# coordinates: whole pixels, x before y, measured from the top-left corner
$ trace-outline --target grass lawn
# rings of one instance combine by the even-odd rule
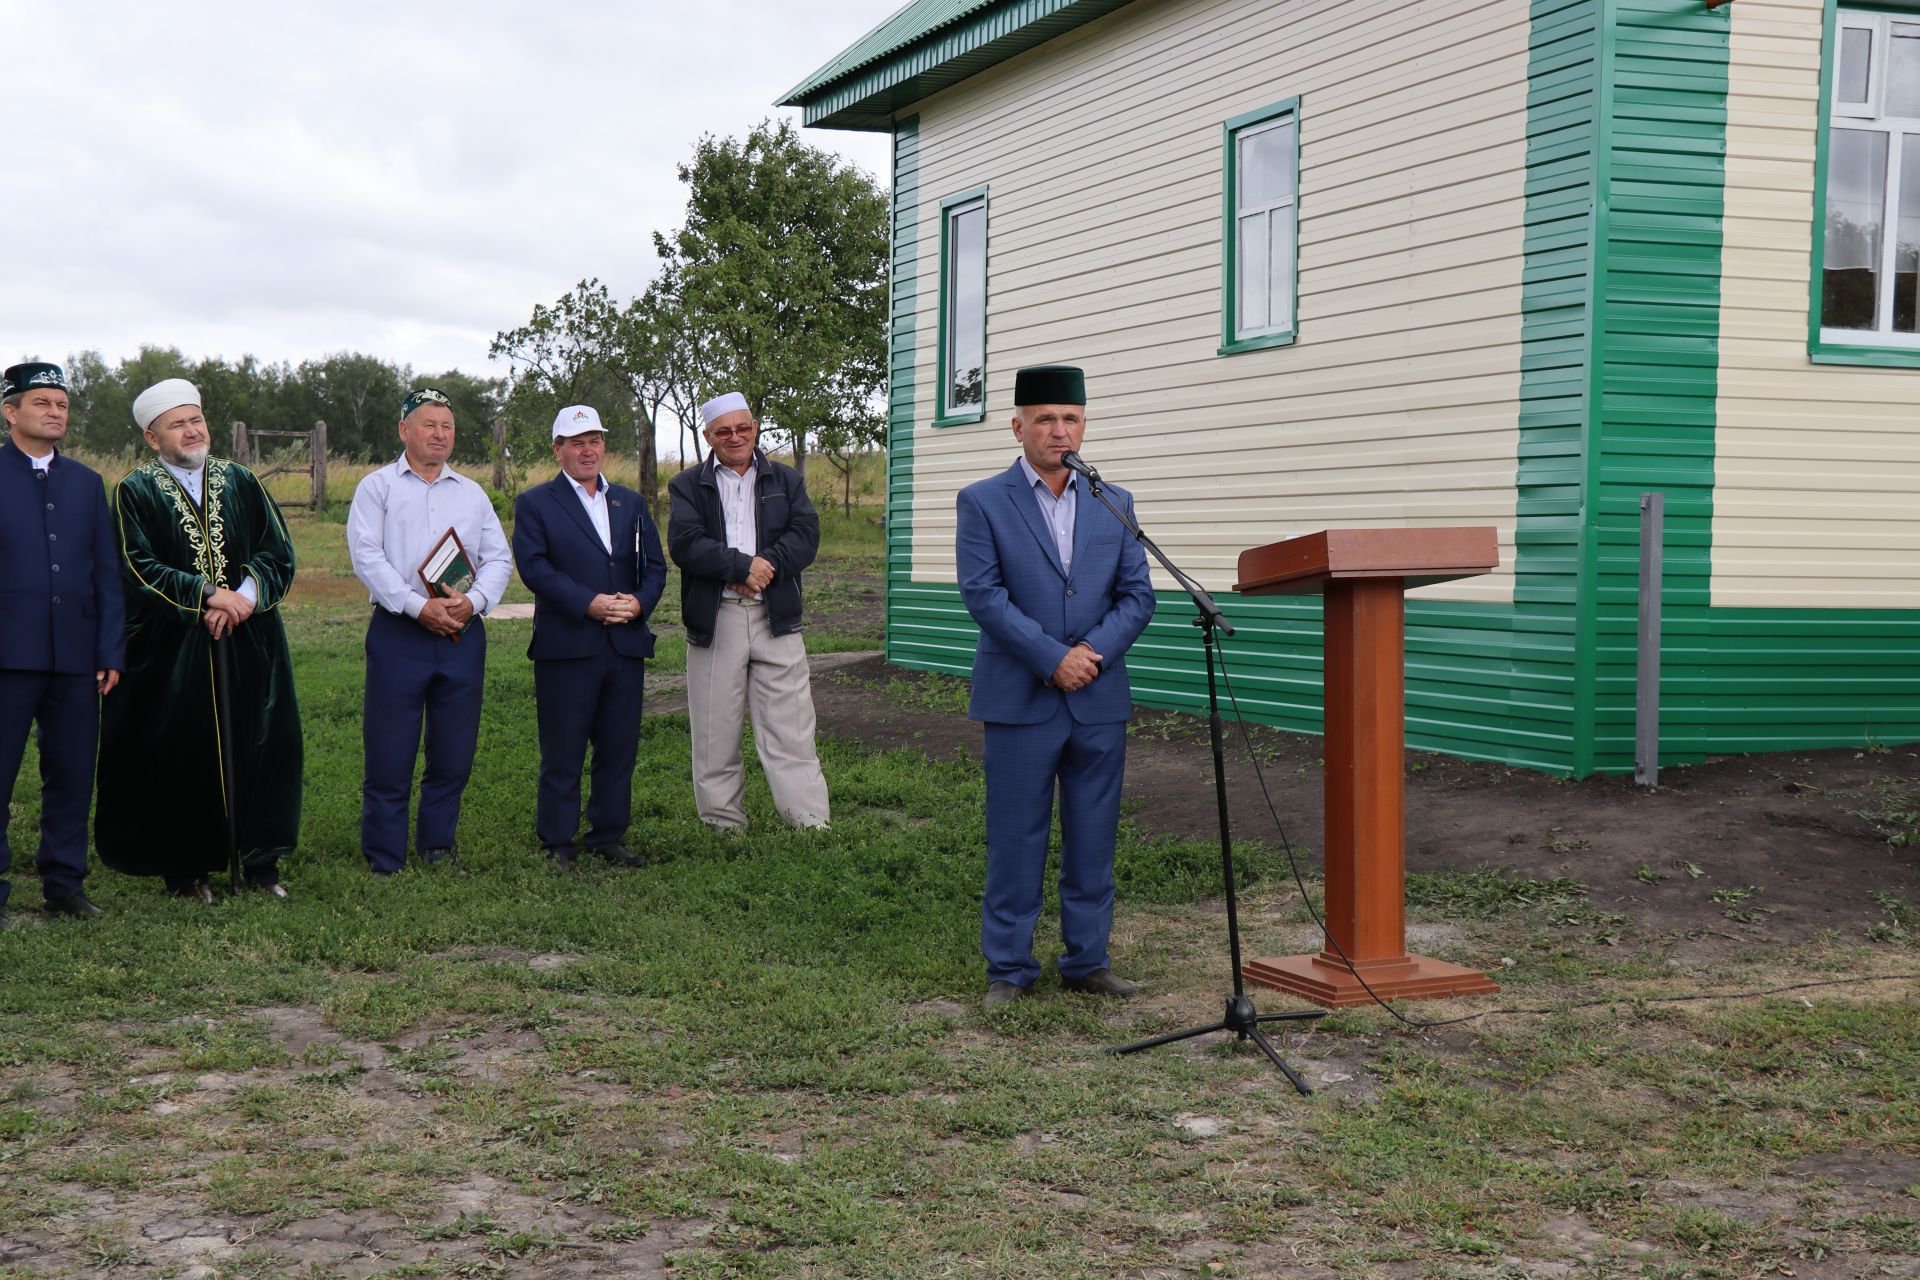
[[[1392,1276],[1811,1276],[1920,1274],[1920,1021],[1909,982],[1831,987],[1753,1002],[1639,1003],[1654,993],[1920,969],[1920,952],[1828,945],[1747,957],[1719,975],[1679,976],[1556,928],[1565,886],[1519,892],[1466,878],[1416,885],[1425,948],[1484,965],[1514,957],[1495,1000],[1416,1007],[1425,1016],[1608,996],[1618,1004],[1409,1033],[1375,1010],[1332,1016],[1282,1047],[1320,1091],[1300,1100],[1258,1055],[1217,1040],[1116,1060],[1103,1046],[1213,1017],[1226,982],[1212,845],[1123,834],[1116,954],[1151,996],[1121,1007],[1056,991],[986,1018],[976,943],[984,784],[973,764],[823,742],[835,813],[831,832],[784,831],[754,770],[750,835],[721,840],[694,818],[685,716],[648,717],[635,784],[636,841],[654,856],[646,871],[551,871],[531,832],[536,753],[527,621],[491,624],[485,722],[461,830],[467,875],[425,867],[376,883],[357,854],[364,596],[347,571],[339,523],[297,519],[301,580],[287,611],[308,740],[304,833],[285,904],[248,894],[205,908],[104,870],[88,886],[110,914],[87,924],[40,919],[35,885],[18,883],[0,956],[0,1276]],[[877,615],[863,605],[881,554],[879,530],[860,512],[829,518],[829,554],[808,582],[816,606],[842,593],[846,623],[809,630],[814,649],[877,647]],[[1246,902],[1251,951],[1301,937],[1303,904],[1257,847]],[[30,867],[38,805],[29,762],[10,832]],[[663,644],[663,672],[685,661],[678,639]]]

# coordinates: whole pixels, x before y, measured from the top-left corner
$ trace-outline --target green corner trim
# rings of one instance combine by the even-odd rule
[[[1819,363],[1827,345],[1821,341],[1821,316],[1823,304],[1824,254],[1831,106],[1835,70],[1834,55],[1838,10],[1835,0],[1825,0],[1822,25],[1819,100],[1816,111],[1816,163],[1810,235],[1811,239],[1808,302],[1808,341],[1810,357]],[[1870,363],[1861,359],[1845,363]]]
[[[986,361],[986,295],[984,278],[982,284],[981,347],[982,355],[980,408],[976,411],[948,412],[945,399],[952,372],[949,366],[950,280],[950,229],[954,210],[977,203],[988,221],[983,246],[982,271],[984,276],[991,243],[991,215],[988,204],[988,187],[983,185],[942,199],[940,203],[940,254],[938,266],[937,367],[933,427],[942,427],[977,423],[984,420],[988,373]]]
[[[1300,213],[1303,197],[1299,183],[1301,132],[1300,98],[1296,96],[1229,118],[1222,126],[1223,219],[1222,224],[1222,337],[1217,353],[1222,356],[1289,345],[1296,341],[1298,326]],[[1294,203],[1292,291],[1289,326],[1284,330],[1242,338],[1236,335],[1237,295],[1237,213],[1238,167],[1235,153],[1237,134],[1248,127],[1267,123],[1290,115],[1294,123],[1294,146],[1292,158]]]
[[[1582,470],[1577,552],[1578,575],[1574,613],[1574,657],[1571,738],[1573,772],[1578,778],[1592,771],[1595,760],[1599,536],[1597,512],[1602,460],[1601,431],[1605,384],[1604,336],[1608,329],[1607,294],[1611,227],[1612,159],[1617,86],[1616,77],[1619,0],[1596,0],[1597,44],[1594,75],[1594,133],[1591,180],[1592,208],[1586,282],[1588,301],[1585,341],[1587,349],[1580,434]]]
[[[925,264],[919,259],[917,239],[919,212],[919,130],[917,116],[896,122],[893,139],[892,173],[888,404],[885,549],[886,655],[889,661],[901,661],[899,621],[903,587],[910,585],[913,536],[913,482],[916,385],[915,381],[918,297]]]

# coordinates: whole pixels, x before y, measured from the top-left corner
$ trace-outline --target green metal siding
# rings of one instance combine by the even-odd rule
[[[1920,611],[1864,608],[1710,608],[1704,564],[1711,555],[1711,493],[1700,476],[1711,469],[1711,449],[1671,451],[1649,475],[1685,479],[1690,523],[1672,525],[1673,499],[1668,499],[1668,589],[1661,697],[1661,761],[1678,764],[1728,752],[1901,743],[1920,739]],[[1718,273],[1672,275],[1675,311],[1718,297]],[[1697,54],[1679,64],[1669,86],[1699,102],[1714,92]],[[1716,155],[1703,145],[1687,154],[1692,187],[1719,170]],[[1710,59],[1724,40],[1715,25],[1695,20],[1685,29]],[[1830,60],[1836,5],[1830,0],[1822,14],[1822,56]],[[1809,229],[1811,272],[1818,279],[1822,235],[1817,220]],[[1684,207],[1684,184],[1670,181],[1676,208]],[[1688,377],[1697,379],[1697,351],[1688,348]],[[1674,561],[1689,567],[1679,581],[1671,577]],[[1821,100],[1825,103],[1830,67],[1823,66]],[[1817,177],[1813,209],[1825,207]],[[1716,425],[1708,403],[1706,431]],[[1698,393],[1675,398],[1695,402]]]
[[[1694,0],[1604,0],[1612,15],[1607,144],[1600,176],[1603,248],[1595,278],[1603,303],[1590,474],[1588,565],[1591,618],[1593,714],[1579,771],[1627,772],[1633,767],[1640,493],[1665,493],[1666,528],[1663,606],[1671,626],[1683,627],[1704,614],[1709,592],[1727,90],[1728,9],[1707,11]],[[1676,706],[1662,713],[1664,733],[1686,733],[1690,713]]]

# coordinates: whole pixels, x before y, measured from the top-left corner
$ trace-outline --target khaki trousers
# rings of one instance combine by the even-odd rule
[[[719,602],[712,644],[705,647],[689,645],[687,655],[688,689],[694,789],[700,819],[719,828],[745,826],[742,732],[745,713],[750,709],[758,755],[768,779],[776,809],[787,823],[799,827],[824,826],[829,820],[829,796],[815,748],[815,712],[811,699],[808,663],[802,635],[772,636],[765,605],[746,605],[724,598]]]

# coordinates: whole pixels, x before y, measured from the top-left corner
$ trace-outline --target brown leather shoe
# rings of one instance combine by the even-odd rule
[[[1027,997],[1031,993],[1029,988],[1015,983],[1004,981],[992,981],[983,999],[983,1007],[990,1009],[1000,1005],[1011,1004]]]
[[[1138,985],[1117,976],[1108,968],[1100,968],[1074,979],[1063,979],[1062,984],[1063,989],[1074,992],[1120,998],[1128,998],[1137,994],[1140,989]]]

